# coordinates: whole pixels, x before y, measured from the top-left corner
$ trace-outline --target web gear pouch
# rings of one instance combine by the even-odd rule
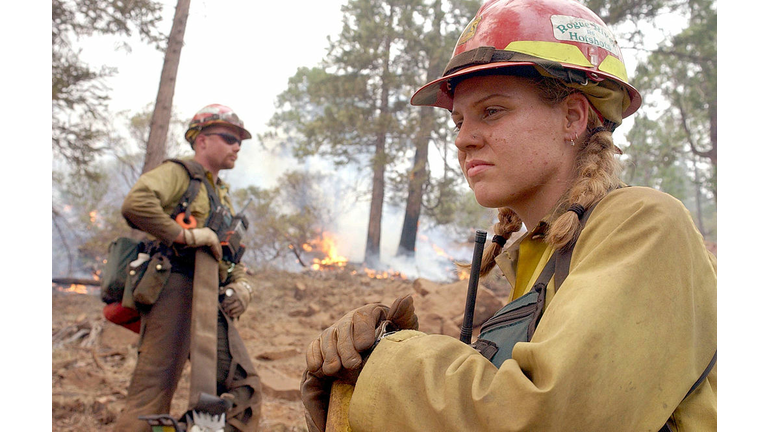
[[[509,303],[498,311],[481,326],[480,333],[473,347],[499,368],[504,361],[511,358],[514,345],[519,342],[529,342],[542,315],[546,292],[546,283],[537,283],[530,292]]]
[[[507,304],[481,326],[480,333],[477,340],[472,346],[499,369],[504,361],[511,358],[514,345],[520,342],[530,342],[544,311],[547,287],[550,282],[554,277],[553,286],[555,294],[569,273],[571,259],[575,242],[569,246],[555,251],[536,280],[531,291]],[[596,205],[596,204],[584,212],[578,213],[582,230]]]
[[[171,264],[169,258],[165,255],[161,253],[156,253],[151,256],[141,253],[139,259],[131,263],[129,272],[128,285],[126,288],[132,289],[133,302],[144,305],[151,305],[155,303],[160,293],[166,284],[171,274]]]

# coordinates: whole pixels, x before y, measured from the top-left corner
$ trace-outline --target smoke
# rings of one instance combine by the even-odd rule
[[[299,162],[290,154],[290,144],[284,144],[271,150],[255,144],[243,146],[237,168],[222,175],[235,188],[253,185],[263,188],[273,188],[278,186],[278,180],[283,173],[293,170],[319,173],[322,180],[319,185],[323,192],[324,205],[332,216],[331,225],[325,228],[336,240],[336,251],[353,265],[362,263],[365,254],[370,206],[370,171],[357,165],[336,166],[328,160],[318,157],[311,157]],[[397,256],[405,210],[403,206],[384,205],[380,246],[380,260],[376,269],[397,272],[410,279],[423,278],[443,282],[459,279],[455,262],[469,263],[472,255],[474,231],[457,234],[455,229],[439,226],[431,226],[423,215],[420,224],[415,254],[411,256]]]

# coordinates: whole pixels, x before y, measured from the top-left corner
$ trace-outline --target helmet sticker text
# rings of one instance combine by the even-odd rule
[[[456,45],[458,46],[465,43],[473,37],[476,33],[477,27],[479,23],[482,19],[482,15],[478,15],[470,22],[464,30],[458,41]]]
[[[561,15],[552,15],[551,20],[555,38],[562,41],[568,41],[586,43],[607,50],[615,56],[620,57],[618,45],[614,36],[608,28],[592,21],[577,17]]]

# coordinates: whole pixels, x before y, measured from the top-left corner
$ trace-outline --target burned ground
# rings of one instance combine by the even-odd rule
[[[305,365],[304,351],[310,341],[349,310],[367,303],[378,302],[389,304],[399,295],[412,293],[424,331],[456,336],[464,306],[466,282],[439,284],[422,279],[408,280],[397,277],[378,278],[344,269],[334,271],[293,273],[285,272],[266,272],[251,276],[254,285],[259,287],[251,305],[239,321],[238,328],[264,384],[264,401],[261,426],[264,431],[306,431],[299,393],[299,381]],[[52,330],[53,340],[52,363],[52,418],[54,431],[110,430],[123,404],[131,374],[136,360],[137,335],[104,320],[101,314],[102,304],[98,295],[63,293],[54,289],[52,297]],[[504,285],[485,281],[485,285],[496,290],[481,289],[476,315],[476,323],[501,303]],[[174,398],[171,414],[180,418],[186,407],[189,369],[188,365]]]

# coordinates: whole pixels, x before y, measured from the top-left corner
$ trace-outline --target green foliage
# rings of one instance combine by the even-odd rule
[[[414,16],[419,0],[350,0],[343,8],[342,30],[339,36],[332,40],[326,57],[320,66],[311,69],[301,68],[289,82],[288,89],[278,97],[277,111],[269,123],[273,131],[260,137],[262,141],[277,141],[282,147],[290,147],[294,155],[301,159],[310,155],[318,155],[332,159],[338,165],[354,163],[371,172],[371,206],[365,260],[374,265],[378,260],[384,197],[386,193],[386,170],[400,159],[405,149],[412,141],[408,127],[411,111],[408,102],[418,70],[414,69],[412,52],[404,48],[406,40],[413,40],[420,29]]]
[[[625,180],[632,184],[652,186],[669,193],[683,201],[693,214],[701,231],[713,241],[712,233],[716,233],[717,101],[717,19],[716,3],[712,0],[588,0],[584,2],[609,24],[624,25],[616,28],[629,29],[617,35],[626,57],[628,52],[644,53],[631,81],[643,96],[644,102],[627,137],[630,146],[625,150]],[[657,23],[662,19],[677,16],[685,19],[685,25],[677,33]],[[653,32],[659,32],[665,36],[658,46],[649,47],[644,44],[646,36]]]
[[[410,88],[404,85],[413,81],[408,53],[395,49],[396,44],[414,30],[407,27],[412,21],[412,5],[405,1],[353,0],[344,6],[343,29],[338,38],[332,42],[328,55],[320,66],[312,68],[303,67],[289,80],[288,88],[278,96],[277,109],[269,124],[272,130],[260,137],[264,142],[287,140],[295,156],[301,158],[313,155],[328,157],[338,164],[358,163],[364,166],[371,166],[375,163],[389,164],[393,159],[373,160],[373,150],[379,137],[385,136],[388,156],[398,153],[401,143],[402,125],[407,114],[407,93]]]
[[[141,173],[152,108],[148,106],[128,118],[120,117],[125,121],[128,132],[127,137],[110,134],[101,139],[107,144],[109,153],[113,158],[100,160],[90,164],[87,176],[69,166],[53,172],[53,189],[52,212],[54,235],[54,250],[68,257],[67,269],[69,273],[86,268],[95,271],[104,257],[110,242],[117,236],[131,233],[120,212],[122,201],[130,187],[137,181]],[[173,116],[169,129],[170,157],[183,157],[191,153],[189,145],[183,139],[184,123]]]
[[[128,2],[116,0],[52,0],[52,141],[54,154],[63,157],[76,170],[85,175],[97,175],[88,167],[104,149],[98,143],[108,135],[109,122],[105,115],[110,93],[103,80],[115,73],[115,69],[105,66],[95,68],[84,63],[79,56],[80,52],[75,43],[79,38],[103,35],[130,37],[137,32],[144,41],[159,46],[163,38],[156,28],[161,18],[162,5],[159,1],[139,0]]]
[[[296,260],[305,267],[312,262],[308,251],[304,249],[304,245],[313,244],[333,224],[333,220],[339,215],[332,212],[327,194],[329,179],[319,173],[298,171],[290,171],[283,174],[278,180],[279,187],[265,189],[253,186],[234,192],[234,203],[242,207],[248,199],[252,198],[253,202],[246,211],[250,225],[245,241],[247,248],[244,261],[247,265],[257,267],[285,267]]]
[[[360,156],[366,153],[366,143],[370,143],[370,129],[374,110],[370,105],[360,101],[367,93],[367,80],[363,75],[353,74],[339,76],[331,74],[319,67],[311,68],[302,68],[289,80],[288,89],[279,95],[277,102],[278,109],[267,125],[274,129],[259,137],[263,141],[280,140],[289,137],[288,146],[296,157],[300,159],[313,155],[319,155],[331,158],[336,164],[361,163]]]
[[[54,174],[54,180],[57,185],[53,198],[53,234],[62,246],[67,257],[67,276],[84,270],[91,274],[96,274],[105,258],[109,243],[116,237],[129,235],[130,230],[120,214],[120,205],[125,191],[118,183],[114,182],[114,167],[105,167],[101,169],[93,169],[91,177],[83,178],[71,175]],[[54,263],[54,271],[64,271],[60,263]]]
[[[583,3],[598,15],[607,25],[614,25],[629,21],[640,22],[646,20],[652,20],[662,13],[672,12],[682,7],[686,2],[686,0],[584,0]]]
[[[316,155],[329,159],[338,165],[354,164],[364,168],[361,172],[373,172],[372,193],[373,197],[389,195],[391,203],[401,204],[407,190],[423,191],[433,209],[451,203],[441,199],[460,193],[455,189],[465,187],[458,179],[456,169],[442,167],[437,171],[442,178],[422,186],[412,184],[421,180],[411,170],[414,147],[428,148],[431,143],[442,149],[451,139],[448,114],[429,107],[429,112],[410,106],[409,99],[415,89],[440,75],[462,30],[480,6],[480,0],[353,0],[343,7],[343,26],[340,35],[331,41],[327,56],[319,66],[300,68],[289,81],[287,89],[278,96],[277,109],[269,123],[270,131],[258,137],[264,143],[291,149],[292,154],[300,159]],[[374,197],[371,208],[373,221],[380,218]],[[455,162],[455,151],[449,150],[442,156]],[[453,210],[437,210],[443,218]]]

